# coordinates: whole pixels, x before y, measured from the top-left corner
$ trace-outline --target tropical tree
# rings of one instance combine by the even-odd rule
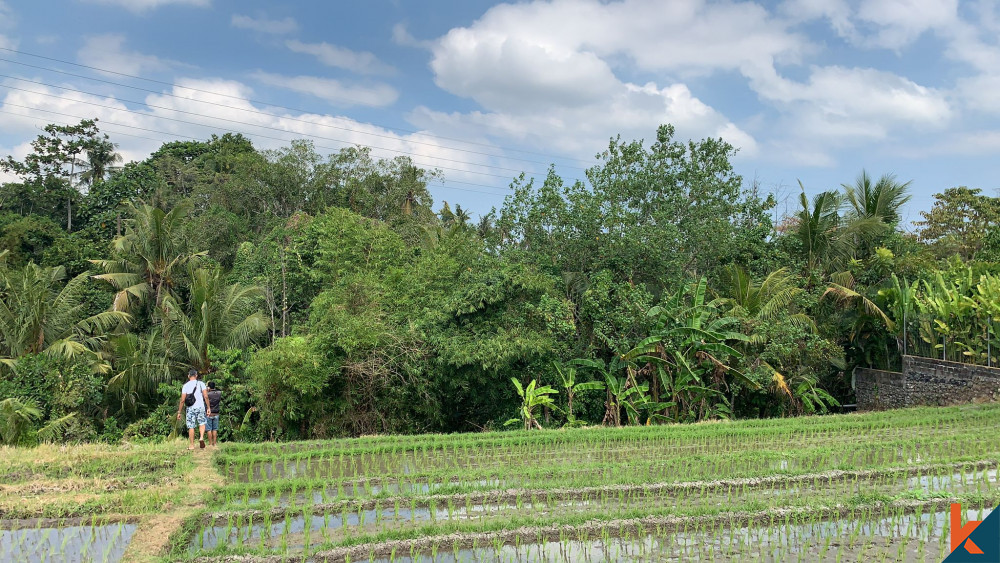
[[[22,442],[27,433],[42,416],[42,411],[32,399],[20,399],[12,397],[0,401],[0,443],[7,445],[16,445]]]
[[[811,203],[806,195],[804,187],[800,181],[800,209],[796,216],[795,235],[801,246],[808,268],[813,269],[820,268],[826,272],[835,271],[856,255],[867,256],[878,237],[885,234],[890,227],[885,221],[890,220],[898,213],[898,206],[893,206],[901,199],[905,204],[906,196],[890,197],[893,186],[884,186],[884,197],[875,192],[874,186],[866,192],[861,191],[864,186],[851,188],[847,197],[837,191],[825,191],[814,196]],[[847,215],[843,214],[845,202],[850,204],[851,210]],[[903,193],[908,184],[902,186]]]
[[[962,186],[949,188],[934,196],[935,201],[930,211],[920,213],[922,220],[915,222],[920,239],[938,250],[941,257],[958,253],[963,259],[970,260],[975,259],[986,250],[993,260],[1000,250],[995,226],[1000,218],[1000,198],[983,195],[980,189],[974,189]]]
[[[786,318],[792,322],[815,329],[815,322],[809,316],[802,313],[786,314],[795,299],[803,290],[796,285],[794,276],[784,267],[772,272],[759,282],[755,281],[745,269],[735,264],[723,268],[717,305],[726,310],[726,314],[749,322],[748,333],[749,343],[755,345],[763,344],[765,336],[756,330],[763,324],[773,322],[779,318]]]
[[[167,297],[176,298],[175,290],[189,267],[197,266],[207,253],[192,251],[185,227],[185,220],[190,208],[189,204],[178,205],[169,212],[147,205],[135,206],[129,203],[131,217],[123,235],[116,238],[112,244],[113,259],[91,261],[105,273],[93,277],[109,284],[117,291],[113,303],[113,310],[131,312],[140,304],[149,303],[159,309]]]
[[[175,361],[186,363],[203,372],[208,372],[211,367],[208,351],[210,345],[221,350],[246,347],[260,336],[266,333],[269,326],[268,319],[260,309],[263,293],[259,287],[225,283],[221,270],[214,268],[200,268],[190,273],[191,283],[188,303],[181,302],[171,295],[166,296],[158,313],[161,318],[164,338]]]
[[[573,405],[574,398],[577,393],[593,390],[604,390],[604,384],[599,381],[576,382],[577,367],[564,365],[558,361],[554,361],[553,365],[567,394],[567,418],[570,423],[574,422]]]
[[[123,162],[123,157],[114,150],[118,147],[106,138],[96,140],[85,149],[86,158],[80,162],[81,166],[80,179],[90,187],[104,180],[109,173],[119,169],[116,165]]]
[[[175,374],[183,371],[183,366],[169,357],[162,335],[161,327],[157,326],[142,334],[129,333],[119,334],[109,338],[105,348],[111,363],[110,376],[107,381],[107,392],[119,399],[121,411],[135,413],[143,403],[144,398],[154,397],[159,385],[170,382]]]
[[[521,405],[519,409],[520,419],[512,419],[507,421],[505,425],[515,424],[519,422],[523,423],[525,430],[538,429],[542,428],[535,417],[535,409],[539,407],[558,410],[551,395],[558,394],[556,390],[549,386],[538,386],[536,380],[532,380],[525,388],[516,378],[510,378],[521,401]]]
[[[823,294],[823,298],[830,298],[845,307],[850,316],[850,329],[848,333],[848,341],[862,356],[864,362],[870,367],[878,363],[877,358],[881,355],[884,367],[888,367],[890,353],[885,337],[896,332],[896,322],[873,300],[862,293],[852,273],[848,271],[833,274],[829,286]]]
[[[841,184],[845,191],[847,202],[850,206],[852,215],[857,218],[874,218],[878,220],[889,228],[894,228],[900,222],[900,209],[913,197],[907,192],[912,182],[899,183],[893,174],[883,174],[875,183],[866,171],[862,170],[854,184]]]
[[[682,288],[663,304],[649,310],[648,315],[652,322],[651,334],[624,355],[624,360],[645,363],[643,370],[652,375],[653,387],[652,402],[659,403],[665,394],[674,420],[694,420],[731,416],[731,405],[723,390],[730,388],[726,377],[754,389],[756,384],[735,367],[742,355],[734,346],[747,341],[748,337],[733,329],[740,321],[736,318],[722,314],[716,302],[706,302],[707,281],[703,278],[687,288]]]
[[[812,269],[840,257],[842,248],[838,234],[842,221],[840,213],[843,203],[842,195],[835,191],[825,191],[814,196],[811,205],[800,180],[800,210],[796,216],[797,222],[795,234],[801,245],[808,267]]]
[[[106,371],[107,365],[100,351],[108,333],[114,328],[130,321],[130,315],[119,311],[107,311],[92,315],[86,314],[85,292],[88,274],[82,274],[66,281],[65,267],[45,268],[32,263],[18,270],[0,269],[0,342],[0,362],[14,368],[18,358],[30,354],[42,354],[63,359],[89,361],[96,371]]]

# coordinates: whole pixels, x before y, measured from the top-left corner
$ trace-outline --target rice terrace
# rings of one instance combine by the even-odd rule
[[[237,563],[1000,562],[1000,18],[1000,0],[488,0],[482,1],[0,0],[0,563]]]
[[[2,466],[0,560],[37,561],[682,561],[694,560],[857,561],[939,561],[949,553],[949,505],[961,502],[965,520],[981,520],[1000,500],[996,482],[1000,449],[1000,405],[986,404],[819,417],[640,427],[385,437],[263,444],[226,444],[215,453],[186,451],[176,442],[131,447],[43,446],[35,450],[4,449]],[[209,468],[218,474],[217,485],[206,486],[194,478],[196,470]]]

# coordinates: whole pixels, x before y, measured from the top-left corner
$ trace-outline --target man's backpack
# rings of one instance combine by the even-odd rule
[[[185,405],[188,407],[192,407],[196,402],[196,394],[199,390],[199,386],[196,384],[193,392],[189,394],[185,397]]]

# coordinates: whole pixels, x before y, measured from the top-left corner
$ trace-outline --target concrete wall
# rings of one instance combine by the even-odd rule
[[[904,356],[902,363],[903,372],[893,372],[860,368],[855,371],[855,386],[858,410],[876,410],[918,405],[942,405],[964,403],[980,400],[995,400],[1000,398],[1000,369],[920,357]]]

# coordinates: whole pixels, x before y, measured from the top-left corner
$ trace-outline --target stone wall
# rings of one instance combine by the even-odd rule
[[[902,362],[902,372],[893,372],[860,368],[855,371],[855,386],[858,410],[876,410],[918,405],[947,405],[1000,398],[1000,369],[905,355]]]
[[[863,368],[856,368],[855,373],[855,385],[857,410],[878,410],[904,407],[906,396],[903,373]]]

